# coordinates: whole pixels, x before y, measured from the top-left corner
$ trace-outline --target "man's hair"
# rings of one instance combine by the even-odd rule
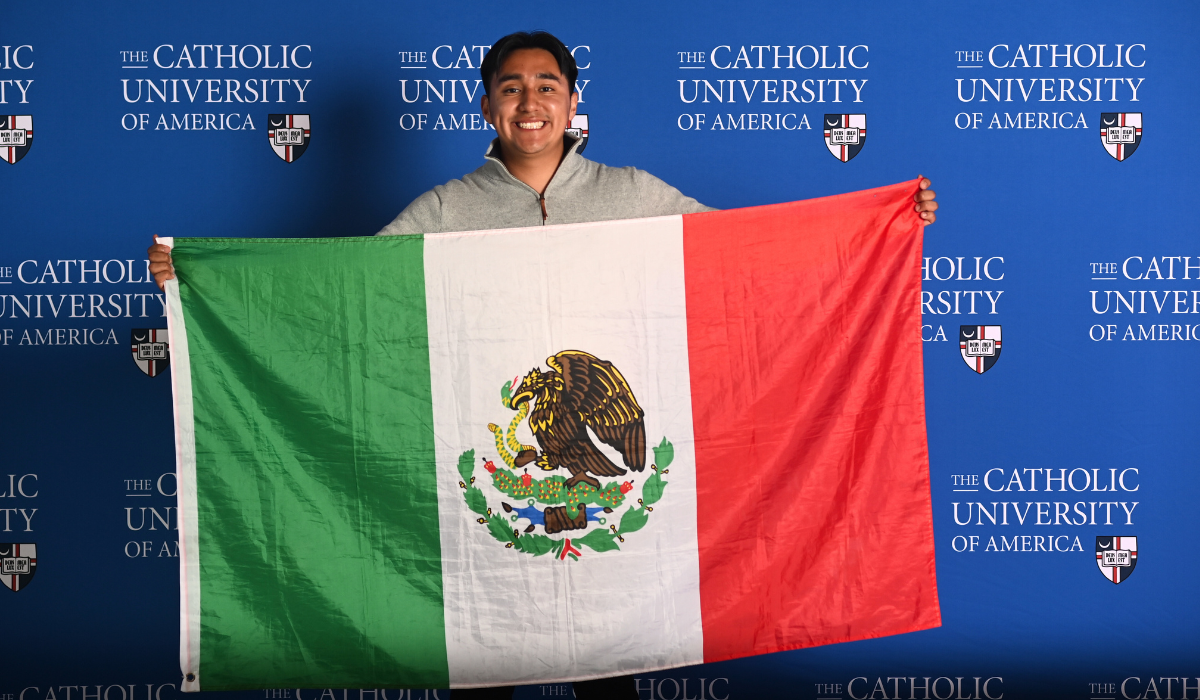
[[[480,69],[485,91],[490,97],[490,83],[505,61],[512,52],[523,49],[541,49],[550,53],[554,58],[567,82],[571,93],[575,92],[575,87],[578,71],[576,62],[566,45],[555,36],[544,31],[516,32],[503,37],[496,42],[485,56]]]

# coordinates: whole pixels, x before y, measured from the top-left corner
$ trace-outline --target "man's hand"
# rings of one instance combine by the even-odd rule
[[[155,281],[159,288],[163,290],[166,280],[175,279],[171,250],[168,246],[156,243],[149,247],[147,253],[150,263],[149,270],[154,275]]]
[[[930,190],[931,181],[923,176],[919,175],[919,191],[914,196],[915,204],[915,211],[919,213],[924,225],[933,224],[936,219],[935,211],[939,208],[935,199],[936,195],[934,191]],[[151,269],[154,269],[152,264]]]

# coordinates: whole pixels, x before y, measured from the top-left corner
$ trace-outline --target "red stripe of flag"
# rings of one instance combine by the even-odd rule
[[[699,558],[705,662],[919,630],[939,625],[924,409],[920,306],[910,303],[920,290],[921,227],[911,203],[918,186],[913,182],[810,201],[683,217],[688,340],[696,456]]]

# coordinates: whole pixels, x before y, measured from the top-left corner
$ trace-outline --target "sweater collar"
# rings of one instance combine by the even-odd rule
[[[583,140],[568,133],[564,135],[564,141],[567,145],[566,152],[559,166],[547,187],[547,192],[558,182],[567,180],[581,166],[583,158],[578,152]],[[485,154],[485,168],[490,176],[526,187],[532,190],[529,186],[512,175],[499,157],[500,145],[498,138],[492,140]]]

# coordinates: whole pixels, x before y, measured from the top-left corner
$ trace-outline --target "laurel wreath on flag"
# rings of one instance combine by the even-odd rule
[[[618,482],[603,483],[599,489],[583,482],[572,488],[566,489],[564,477],[557,475],[536,479],[487,462],[493,486],[499,491],[522,501],[530,507],[537,503],[565,506],[567,517],[576,518],[580,507],[590,505],[607,511],[596,520],[600,527],[590,528],[583,536],[556,538],[532,532],[523,532],[513,527],[521,517],[511,509],[497,510],[489,507],[482,491],[475,485],[477,462],[475,449],[460,454],[457,467],[462,478],[459,482],[468,509],[478,515],[476,522],[487,527],[489,533],[506,547],[537,556],[552,553],[560,560],[578,560],[584,547],[599,552],[619,550],[627,535],[645,527],[668,482],[662,480],[674,458],[674,446],[664,437],[659,445],[652,447],[655,456],[650,475],[642,486],[641,497],[617,519],[616,511],[626,501],[626,492]]]

